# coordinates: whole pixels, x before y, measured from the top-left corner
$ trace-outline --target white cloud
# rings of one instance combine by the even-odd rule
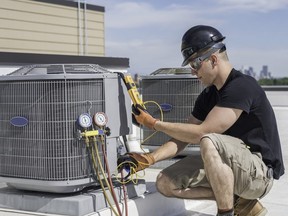
[[[153,18],[159,17],[159,15],[149,4],[145,3],[123,2],[125,3],[119,3],[112,7],[107,16],[107,20],[106,24],[108,28],[133,28],[145,25],[146,26],[150,25],[153,20]]]
[[[216,0],[218,3],[231,9],[245,10],[249,10],[266,12],[283,8],[288,7],[288,1],[286,0]]]
[[[120,2],[112,6],[106,16],[106,26],[109,28],[116,28],[120,29],[127,28],[136,28],[154,26],[171,26],[179,25],[179,23],[186,23],[188,19],[196,23],[197,21],[200,22],[204,19],[199,15],[203,12],[194,8],[183,6],[178,6],[174,4],[160,9],[154,7],[150,4],[145,2]]]

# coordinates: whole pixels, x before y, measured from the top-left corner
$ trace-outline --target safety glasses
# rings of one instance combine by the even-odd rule
[[[197,58],[192,61],[188,63],[191,69],[195,71],[199,70],[201,68],[203,61],[207,60],[205,59],[201,59],[201,57],[200,57],[198,58]]]
[[[219,53],[220,52],[222,52],[226,50],[226,48],[224,44],[222,43],[218,44],[215,44],[208,52],[203,55],[199,57],[194,58],[187,62],[192,70],[196,71],[200,69],[202,65],[202,64],[205,60],[209,59],[211,55],[215,52],[220,49]]]
[[[209,58],[210,58],[210,57],[213,53],[214,52],[216,51],[214,50],[212,50],[210,51],[204,55],[196,58],[191,61],[188,62],[188,64],[192,70],[196,71],[200,69],[202,65],[203,62]]]

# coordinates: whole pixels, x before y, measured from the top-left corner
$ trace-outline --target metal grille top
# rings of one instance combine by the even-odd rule
[[[40,65],[34,65],[24,66],[17,70],[9,74],[7,74],[11,76],[15,75],[19,76],[20,75],[33,75],[54,74],[77,74],[82,73],[89,74],[110,73],[112,72],[98,65],[92,64],[42,64]]]
[[[189,68],[161,68],[151,73],[150,75],[158,75],[169,74],[173,75],[186,74],[191,74],[191,69]]]

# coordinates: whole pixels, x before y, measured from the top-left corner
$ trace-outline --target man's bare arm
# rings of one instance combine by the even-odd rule
[[[161,131],[174,138],[183,142],[188,143],[199,143],[202,136],[209,133],[223,133],[234,124],[241,114],[243,110],[215,106],[210,112],[206,118],[202,123],[198,125],[194,124],[177,123],[173,123],[158,121],[155,124],[154,128],[159,131]]]
[[[161,146],[153,152],[152,151],[153,158],[154,156],[155,161],[159,161],[170,158],[174,157],[182,151],[188,144],[188,143],[177,140],[173,138]],[[201,124],[201,121],[197,119],[193,116],[192,115],[188,117],[188,123],[191,124]]]

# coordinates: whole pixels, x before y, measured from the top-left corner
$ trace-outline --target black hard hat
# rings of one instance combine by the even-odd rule
[[[184,60],[182,64],[182,66],[184,66],[188,64],[189,59],[193,54],[198,53],[206,49],[210,48],[216,44],[223,41],[225,38],[218,30],[210,26],[200,25],[198,25],[191,28],[183,35],[182,39],[181,50]]]

